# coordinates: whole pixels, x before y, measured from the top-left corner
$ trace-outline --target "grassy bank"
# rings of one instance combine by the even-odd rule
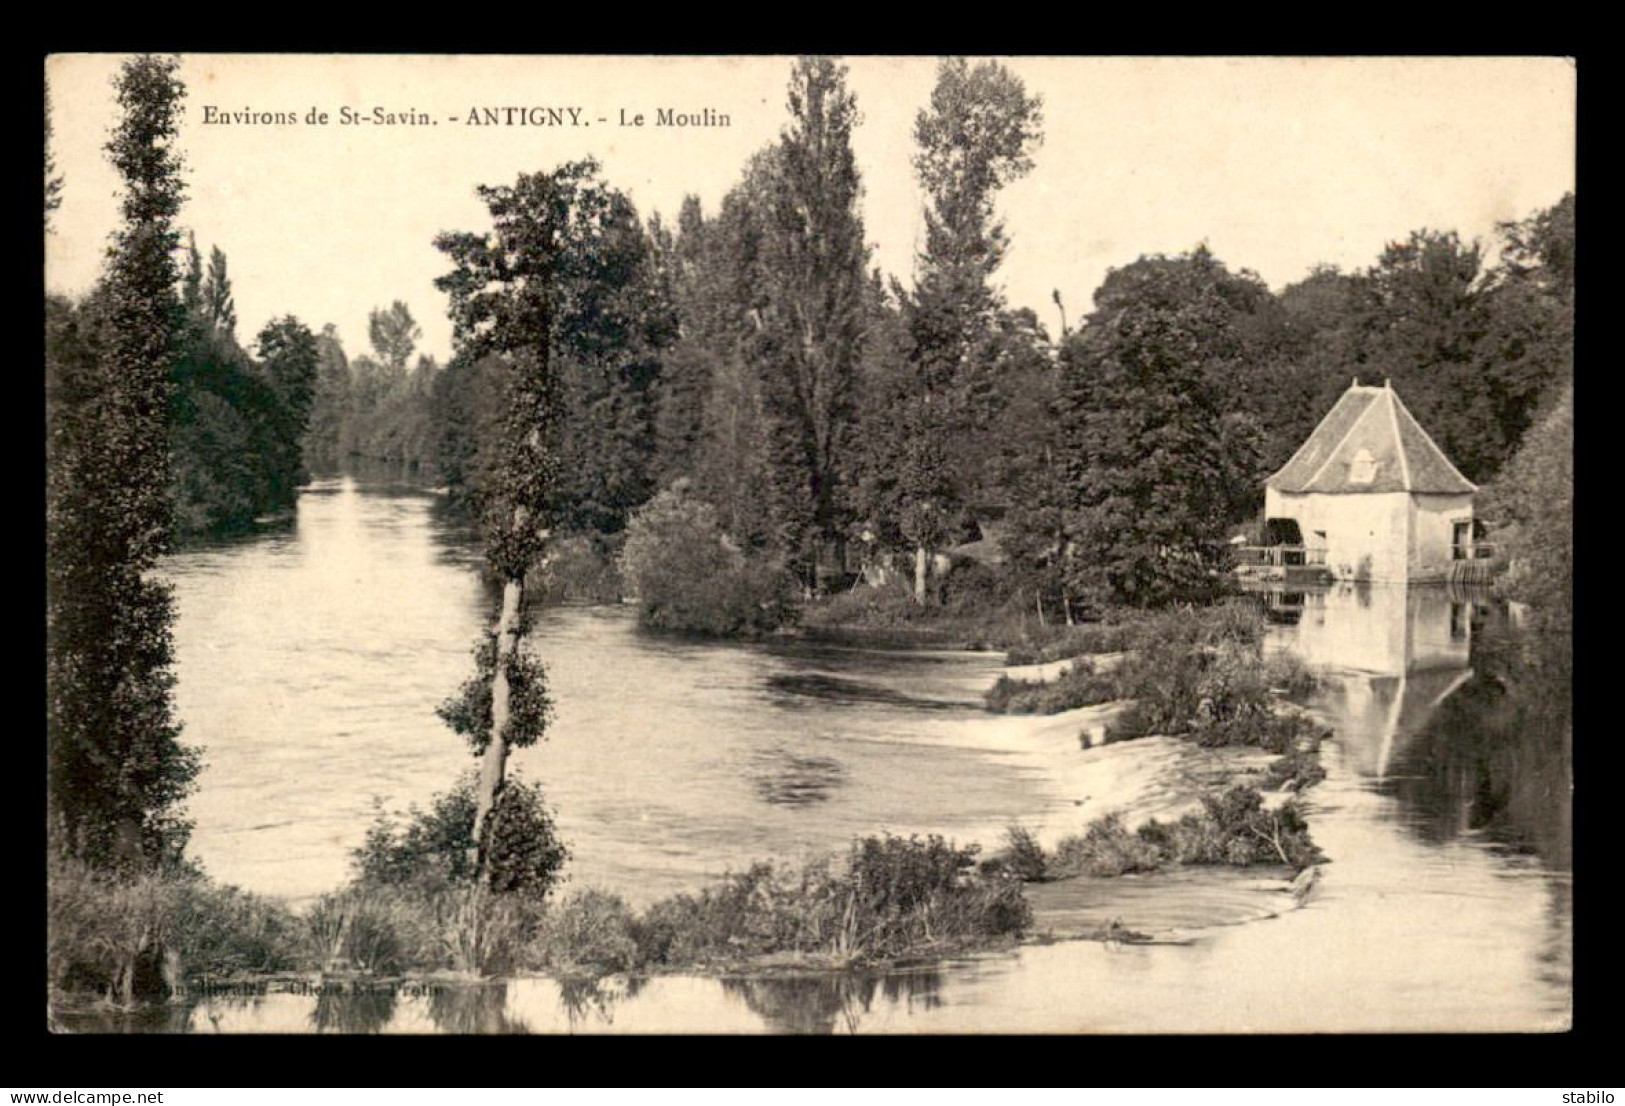
[[[1242,784],[1202,798],[1200,809],[1168,822],[1152,819],[1132,830],[1114,813],[1091,821],[1083,833],[1062,838],[1052,852],[1043,849],[1029,832],[1019,826],[1010,828],[1007,848],[985,863],[985,867],[1004,869],[1026,881],[1040,882],[1084,876],[1103,878],[1162,870],[1176,865],[1287,866],[1296,872],[1325,860],[1312,841],[1301,807],[1292,799],[1271,807],[1260,791]]]
[[[1028,595],[1009,595],[986,566],[963,565],[936,581],[929,603],[917,604],[907,581],[897,577],[877,587],[863,584],[807,604],[801,611],[802,628],[820,636],[858,638],[878,642],[922,642],[948,648],[1005,651],[1026,655],[1057,647],[1078,629],[1052,617],[1041,622]]]
[[[197,981],[291,972],[387,977],[445,974],[486,976],[536,970],[564,978],[611,973],[743,969],[769,965],[835,968],[893,962],[1009,943],[1025,933],[1032,919],[1019,882],[1000,872],[978,870],[976,848],[959,848],[939,838],[885,836],[858,839],[846,854],[796,866],[760,862],[692,894],[677,895],[636,911],[617,896],[593,889],[558,897],[541,894],[496,894],[465,881],[416,874],[394,883],[360,877],[298,915],[277,901],[218,886],[195,874],[110,877],[67,860],[53,863],[50,874],[48,979],[54,993],[89,994],[122,1004],[178,992]]]
[[[996,713],[1049,714],[1125,700],[1130,704],[1108,730],[1108,740],[1121,740],[1157,733],[1172,736],[1186,735],[1204,745],[1251,745],[1281,754],[1293,748],[1309,727],[1295,714],[1280,710],[1283,700],[1305,694],[1313,685],[1312,677],[1295,658],[1263,656],[1264,617],[1244,601],[1232,601],[1208,608],[1178,609],[1147,616],[1135,622],[1082,631],[1069,640],[1069,647],[1107,645],[1123,654],[1109,669],[1099,669],[1087,654],[1074,657],[1069,668],[1053,681],[1031,681],[1002,677],[985,695],[986,706]]]
[[[1296,799],[1274,802],[1252,783],[1274,792],[1299,793],[1324,778],[1318,752],[1325,731],[1289,703],[1312,689],[1313,679],[1295,658],[1263,656],[1264,618],[1250,603],[1231,601],[1207,608],[1175,609],[1128,622],[1079,629],[1053,649],[1033,656],[1056,660],[1062,649],[1083,649],[1067,670],[1051,681],[1000,680],[985,696],[988,709],[1001,713],[1049,714],[1114,702],[1127,703],[1105,730],[1106,744],[1158,734],[1184,739],[1205,747],[1249,747],[1276,754],[1261,780],[1238,781],[1200,797],[1200,808],[1169,822],[1154,819],[1132,829],[1116,814],[1094,819],[1080,833],[1062,838],[1050,853],[1020,826],[1010,829],[1007,846],[985,863],[1032,881],[1151,872],[1177,865],[1285,865],[1299,871],[1322,860]],[[1112,666],[1098,666],[1087,653],[1120,652]]]

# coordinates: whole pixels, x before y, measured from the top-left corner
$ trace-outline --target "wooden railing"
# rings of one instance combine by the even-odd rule
[[[1313,548],[1302,545],[1283,545],[1269,546],[1246,545],[1234,547],[1236,565],[1255,567],[1322,566],[1326,565],[1326,550],[1322,548]]]
[[[1453,561],[1484,560],[1495,559],[1498,551],[1495,543],[1486,541],[1476,541],[1462,544],[1457,544],[1452,547],[1452,557]]]

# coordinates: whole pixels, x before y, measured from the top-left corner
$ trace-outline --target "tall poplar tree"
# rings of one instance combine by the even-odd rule
[[[990,281],[1009,245],[994,207],[998,191],[1032,169],[1032,151],[1041,140],[1042,101],[1027,95],[1022,81],[994,60],[971,66],[963,57],[942,60],[929,106],[916,116],[914,166],[926,196],[926,243],[914,292],[904,307],[912,342],[915,395],[901,423],[908,431],[897,462],[904,506],[900,526],[915,549],[915,598],[925,602],[927,555],[946,541],[973,481],[965,463],[955,464],[948,443],[960,443],[992,423],[985,401],[1000,394],[999,382],[985,378],[1000,359],[993,349],[1002,299]]]
[[[492,233],[442,233],[434,243],[455,265],[435,286],[450,295],[454,334],[462,359],[499,358],[504,396],[489,468],[478,494],[488,564],[504,585],[497,624],[477,652],[479,671],[446,715],[481,758],[473,825],[477,866],[483,879],[491,876],[490,844],[499,834],[491,813],[501,809],[508,751],[536,743],[544,734],[550,710],[542,664],[521,651],[526,576],[543,551],[559,485],[557,443],[560,396],[557,359],[558,337],[586,324],[593,309],[590,299],[569,293],[594,266],[594,254],[610,230],[615,211],[612,192],[599,179],[596,161],[568,163],[551,173],[522,174],[514,186],[482,186],[477,190],[493,217]]]
[[[780,137],[767,204],[761,250],[768,305],[758,351],[764,364],[763,399],[770,422],[770,503],[777,547],[808,592],[815,586],[820,552],[839,539],[843,449],[852,422],[854,381],[862,334],[867,250],[859,207],[861,186],[851,145],[852,131],[859,121],[855,98],[845,85],[846,68],[830,58],[800,58],[793,69],[788,94],[791,121]]]
[[[182,158],[175,145],[184,94],[176,59],[142,56],[125,63],[114,82],[122,117],[105,148],[122,181],[122,224],[114,238],[108,269],[92,299],[47,338],[53,380],[47,480],[47,621],[49,805],[57,845],[95,864],[135,866],[179,858],[189,827],[176,811],[198,769],[196,753],[182,746],[171,702],[173,601],[170,587],[152,577],[169,530],[167,417],[181,306],[176,292],[178,235],[173,224],[183,199]]]

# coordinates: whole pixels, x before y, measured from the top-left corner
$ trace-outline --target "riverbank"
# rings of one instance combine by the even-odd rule
[[[847,856],[791,865],[758,863],[701,889],[636,910],[614,895],[589,889],[516,911],[494,910],[452,887],[391,889],[355,883],[297,915],[283,904],[197,880],[151,880],[127,887],[100,886],[87,872],[52,882],[64,892],[53,900],[53,981],[64,988],[97,991],[121,1001],[206,981],[290,971],[429,979],[449,970],[455,978],[543,970],[569,977],[648,973],[868,970],[1012,947],[1019,941],[1083,938],[1132,942],[1178,940],[1181,933],[1277,913],[1288,905],[1292,867],[1234,849],[1245,820],[1226,827],[1213,817],[1218,798],[1269,783],[1274,755],[1245,746],[1210,748],[1184,737],[1149,736],[1108,744],[1099,739],[1129,707],[1116,701],[1048,716],[982,716],[953,730],[962,754],[967,744],[1043,780],[1052,797],[1047,818],[1025,808],[1006,817],[1056,862],[1048,873],[1021,872],[987,836],[980,851],[929,838],[872,837],[858,842]],[[101,932],[94,905],[111,895],[128,900],[115,933]],[[1131,859],[1104,879],[1090,840]],[[1103,671],[1113,666],[1100,657],[1080,662]],[[1276,809],[1284,793],[1258,808]],[[1103,822],[1117,837],[1101,838]]]

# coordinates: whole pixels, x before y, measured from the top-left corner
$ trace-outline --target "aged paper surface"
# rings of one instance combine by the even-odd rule
[[[1035,886],[1042,919],[1095,937],[865,972],[608,972],[587,986],[521,971],[484,990],[442,992],[420,978],[331,992],[309,979],[200,992],[168,1030],[224,1025],[244,1031],[1005,1032],[1186,1032],[1563,1029],[1569,1020],[1567,800],[1539,790],[1517,844],[1445,824],[1451,797],[1400,781],[1445,719],[1461,742],[1476,732],[1460,691],[1485,662],[1468,651],[1474,598],[1333,589],[1290,600],[1286,648],[1340,673],[1321,708],[1338,736],[1336,768],[1308,801],[1319,844],[1332,859],[1317,881],[1235,873]],[[442,372],[458,355],[437,235],[492,227],[478,189],[589,157],[645,224],[680,238],[686,197],[708,221],[790,124],[791,57],[198,55],[181,58],[185,200],[175,226],[228,259],[237,342],[288,315],[376,364],[375,312],[404,303],[418,328],[410,352]],[[1008,245],[991,286],[1054,341],[1082,326],[1105,277],[1143,257],[1205,251],[1278,293],[1324,267],[1361,273],[1415,230],[1453,231],[1496,263],[1501,225],[1527,219],[1574,190],[1575,70],[1567,59],[1019,58],[1000,60],[1042,104],[1041,140],[992,201]],[[531,632],[557,700],[551,740],[514,761],[546,790],[571,849],[568,889],[605,888],[640,908],[761,860],[806,861],[869,833],[940,833],[997,851],[1007,825],[1030,826],[1048,848],[1101,813],[1178,815],[1157,802],[1209,768],[1170,743],[1088,748],[1090,726],[1013,717],[973,717],[1002,659],[954,652],[943,664],[740,647],[640,645],[626,611],[601,606]],[[339,458],[306,489],[284,529],[176,552],[178,717],[205,763],[187,807],[195,825],[189,851],[214,878],[309,909],[346,880],[378,799],[392,811],[428,803],[471,761],[433,711],[469,674],[468,649],[497,602],[481,579],[479,538],[436,514],[446,478],[431,465],[381,478]],[[915,134],[939,75],[935,57],[844,58],[859,117],[851,133],[867,268],[912,290],[931,251]],[[120,114],[111,86],[124,57],[62,54],[47,59],[52,158],[64,184],[47,236],[47,292],[73,298],[95,286],[119,221],[119,178],[102,149]],[[1533,783],[1495,777],[1497,802],[1516,809]]]

